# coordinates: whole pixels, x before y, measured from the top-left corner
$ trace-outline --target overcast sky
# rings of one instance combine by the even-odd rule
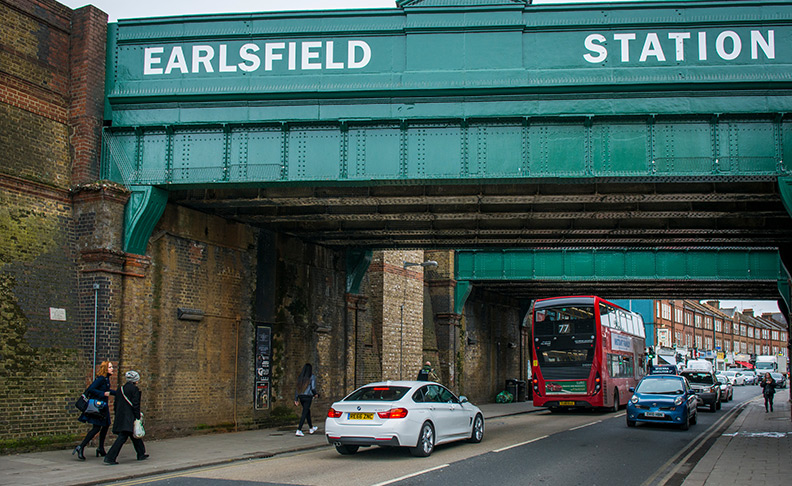
[[[132,18],[187,15],[193,14],[297,10],[328,9],[379,8],[395,8],[395,0],[221,0],[110,0],[58,0],[63,4],[73,8],[78,8],[88,4],[92,4],[108,14],[110,22],[122,18]],[[778,312],[776,301],[745,301],[721,301],[721,308],[737,307],[740,311],[751,307],[757,315],[766,312]],[[612,3],[642,0],[614,0],[610,2],[598,0],[533,0],[534,5],[557,3]]]
[[[63,4],[76,9],[90,3],[107,13],[110,21],[115,21],[120,18],[131,18],[169,16],[205,13],[221,13],[324,9],[385,8],[395,8],[395,0],[220,0],[58,0]],[[610,2],[598,0],[533,0],[535,5],[555,3],[611,3],[643,0],[614,0]]]

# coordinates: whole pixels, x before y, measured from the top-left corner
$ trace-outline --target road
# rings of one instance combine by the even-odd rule
[[[330,446],[312,451],[285,455],[122,482],[112,483],[117,486],[146,484],[160,486],[237,486],[279,484],[302,485],[359,485],[366,486],[391,484],[404,485],[470,484],[583,485],[633,485],[679,484],[687,471],[705,451],[713,431],[734,415],[729,413],[742,403],[759,395],[758,386],[735,387],[735,397],[718,412],[700,411],[698,423],[686,431],[663,426],[643,425],[627,429],[623,410],[617,413],[593,412],[570,412],[558,414],[542,412],[492,419],[486,423],[485,439],[479,444],[457,443],[438,447],[430,458],[413,458],[405,449],[368,448],[352,456],[341,456]]]

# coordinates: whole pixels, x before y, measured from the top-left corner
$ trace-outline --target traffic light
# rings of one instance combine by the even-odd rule
[[[653,347],[650,346],[648,349],[647,356],[649,360],[653,360],[655,356],[655,355]]]

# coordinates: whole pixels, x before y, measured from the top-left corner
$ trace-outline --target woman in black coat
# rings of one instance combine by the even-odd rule
[[[101,416],[87,415],[83,412],[78,419],[79,421],[92,424],[93,426],[86,435],[81,444],[76,447],[72,453],[72,455],[76,454],[79,460],[85,460],[84,449],[97,433],[99,434],[99,444],[96,450],[96,457],[105,456],[104,442],[111,422],[109,408],[109,396],[117,393],[111,389],[110,377],[114,374],[114,367],[112,362],[108,361],[104,361],[97,368],[96,377],[85,393],[86,398],[100,400],[106,403]]]
[[[115,409],[115,419],[113,427],[113,431],[118,437],[103,460],[106,465],[114,465],[119,464],[116,460],[121,449],[127,439],[131,437],[137,456],[137,460],[144,460],[150,457],[146,453],[145,446],[142,439],[133,437],[134,421],[141,418],[140,404],[141,400],[141,393],[138,387],[140,376],[136,371],[128,371],[125,375],[127,383],[116,391]]]
[[[767,413],[769,407],[769,412],[773,412],[773,401],[775,392],[776,384],[770,373],[766,373],[760,384],[763,390],[763,394],[765,403],[766,413]]]

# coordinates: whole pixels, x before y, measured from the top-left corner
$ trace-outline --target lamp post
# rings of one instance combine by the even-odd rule
[[[400,309],[400,359],[399,380],[403,380],[403,338],[404,316],[404,309],[406,298],[406,277],[403,286],[403,297]],[[419,263],[403,261],[403,268],[405,271],[408,267],[415,266],[419,266],[424,268],[431,267],[437,267],[438,263],[433,260],[429,260]]]

